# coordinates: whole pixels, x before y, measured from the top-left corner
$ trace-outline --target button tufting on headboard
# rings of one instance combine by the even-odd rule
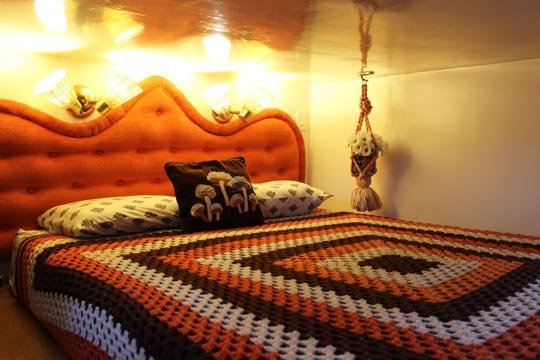
[[[6,229],[0,233],[0,261],[9,260],[10,248],[18,228],[35,228],[37,216],[52,206],[85,199],[112,196],[147,194],[174,195],[174,191],[164,172],[164,164],[169,161],[196,161],[241,156],[245,157],[249,173],[253,183],[279,179],[304,180],[305,173],[304,144],[302,135],[295,123],[286,113],[271,108],[251,117],[248,121],[232,121],[226,124],[218,124],[202,117],[176,88],[166,79],[155,77],[142,82],[143,93],[119,107],[96,119],[78,123],[67,123],[22,104],[0,99],[0,218]],[[154,117],[161,114],[158,122]],[[262,152],[269,148],[272,153]]]

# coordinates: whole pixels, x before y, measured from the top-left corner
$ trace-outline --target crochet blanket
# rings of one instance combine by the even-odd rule
[[[357,214],[321,212],[297,218],[272,221],[263,226],[190,234],[171,232],[87,241],[39,232],[20,235],[14,250],[12,285],[19,298],[49,330],[72,357],[132,359],[219,358],[389,359],[394,358],[540,358],[540,238],[407,222]]]

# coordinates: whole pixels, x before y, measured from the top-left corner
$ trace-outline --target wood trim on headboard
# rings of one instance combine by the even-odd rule
[[[141,82],[143,93],[99,118],[81,123],[68,123],[23,104],[8,100],[0,100],[0,262],[10,258],[10,248],[18,228],[37,228],[36,218],[45,210],[55,205],[84,199],[120,195],[151,194],[174,194],[163,167],[167,161],[194,161],[244,156],[252,181],[260,182],[278,179],[305,180],[305,149],[301,132],[289,115],[277,109],[267,109],[245,121],[236,120],[223,125],[208,120],[202,116],[173,84],[161,77],[151,77]]]

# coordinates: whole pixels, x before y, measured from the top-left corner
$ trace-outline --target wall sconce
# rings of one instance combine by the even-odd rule
[[[117,106],[142,92],[142,89],[132,80],[121,74],[116,74],[111,80],[107,89],[109,96],[105,98],[96,99],[92,91],[88,88],[82,85],[73,85],[69,79],[65,69],[59,69],[49,74],[36,85],[35,94],[42,96],[52,103],[64,108],[72,116],[76,118],[85,118],[92,114],[95,109],[103,115],[113,107]]]
[[[242,108],[238,110],[231,109],[230,85],[226,83],[219,83],[211,86],[204,91],[203,97],[212,110],[212,115],[214,120],[222,124],[231,121],[234,115],[238,116],[242,120],[247,120],[251,115],[259,112],[270,105],[274,101],[274,96],[268,89],[259,87],[254,90],[246,99],[243,103]]]

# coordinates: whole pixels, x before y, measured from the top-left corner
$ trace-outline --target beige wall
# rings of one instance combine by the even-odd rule
[[[379,214],[413,220],[540,235],[540,100],[540,59],[525,61],[412,74],[372,79],[369,83],[369,94],[374,107],[370,121],[375,130],[391,143],[391,151],[378,161],[379,173],[375,175],[373,186],[383,198],[384,207]],[[309,180],[315,185],[335,194],[334,198],[328,201],[327,206],[336,209],[350,209],[349,200],[355,182],[349,173],[349,153],[345,144],[348,136],[355,128],[358,115],[359,82],[354,80],[346,82],[313,83],[311,95],[311,116],[309,161],[310,165]]]

